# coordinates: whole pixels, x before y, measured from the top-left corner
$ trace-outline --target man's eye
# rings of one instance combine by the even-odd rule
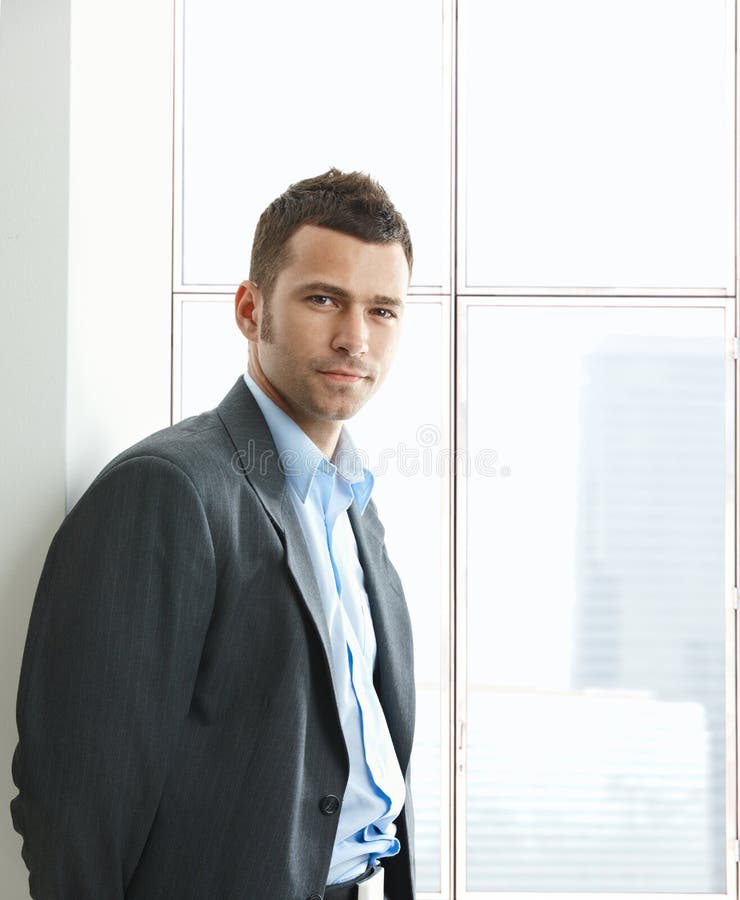
[[[329,297],[324,295],[314,295],[309,298],[312,303],[318,306],[328,306],[333,304],[333,300]]]
[[[396,314],[392,310],[385,308],[377,308],[372,312],[378,317],[386,319],[391,319],[396,318]]]

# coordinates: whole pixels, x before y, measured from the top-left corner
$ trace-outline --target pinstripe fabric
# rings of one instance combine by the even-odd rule
[[[67,517],[49,549],[31,616],[18,696],[19,743],[12,766],[19,793],[12,803],[13,822],[23,837],[32,895],[37,900],[257,900],[302,900],[324,890],[338,816],[321,813],[322,797],[343,795],[349,766],[333,693],[326,623],[308,555],[265,422],[241,378],[218,408],[146,438],[110,463]],[[372,504],[361,519],[352,517],[378,641],[376,684],[402,769],[407,772],[414,720],[410,623],[398,578],[385,553],[382,528]],[[412,814],[409,800],[397,823],[403,852],[386,863],[386,892],[390,900],[413,898]]]

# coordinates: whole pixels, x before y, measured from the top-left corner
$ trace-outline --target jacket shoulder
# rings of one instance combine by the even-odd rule
[[[211,470],[217,461],[231,458],[233,447],[215,409],[189,418],[151,434],[120,453],[105,466],[97,478],[102,478],[124,462],[154,457],[170,463],[179,468],[194,481],[198,481],[201,472]]]

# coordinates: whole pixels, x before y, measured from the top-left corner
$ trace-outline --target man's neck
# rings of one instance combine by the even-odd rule
[[[333,458],[342,428],[342,421],[318,420],[304,416],[290,406],[273,386],[267,378],[259,365],[255,363],[250,353],[247,369],[249,375],[255,383],[271,401],[295,422],[329,461]]]

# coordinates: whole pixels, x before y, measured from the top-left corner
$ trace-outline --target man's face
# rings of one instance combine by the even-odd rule
[[[399,339],[403,302],[409,282],[409,268],[400,243],[380,244],[366,242],[327,228],[304,224],[291,238],[289,263],[279,273],[267,304],[260,291],[248,281],[237,291],[236,308],[238,325],[250,340],[250,375],[320,446],[339,431],[341,421],[352,417],[377,390],[389,370]]]

